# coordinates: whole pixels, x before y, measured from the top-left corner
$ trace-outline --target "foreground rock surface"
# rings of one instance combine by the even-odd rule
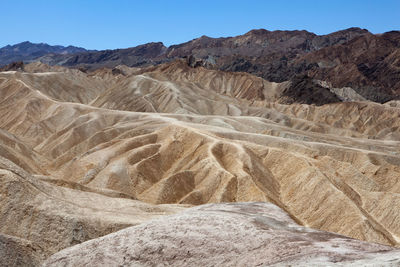
[[[38,266],[42,258],[42,252],[40,247],[27,240],[6,235],[0,234],[0,266]]]
[[[126,227],[139,224],[145,221],[156,217],[174,213],[183,209],[183,207],[166,205],[154,206],[116,194],[110,191],[95,191],[75,186],[69,183],[69,188],[46,183],[36,179],[8,160],[0,157],[0,266],[36,266],[47,257],[64,248],[117,231]]]
[[[400,265],[400,250],[386,246],[359,241],[336,234],[312,229],[298,225],[283,211],[275,205],[267,203],[232,203],[230,204],[208,204],[189,209],[181,213],[150,221],[137,226],[128,228],[106,236],[86,242],[64,250],[52,256],[45,262],[44,266],[149,266],[160,265],[183,266],[236,266],[285,265],[307,266],[314,265],[375,265]]]

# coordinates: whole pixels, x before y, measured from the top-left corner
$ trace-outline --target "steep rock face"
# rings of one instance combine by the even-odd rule
[[[331,47],[324,48],[320,50],[306,55],[296,60],[295,66],[300,64],[305,65],[306,73],[312,77],[322,80],[330,81],[335,86],[340,87],[349,86],[353,88],[361,95],[368,99],[378,102],[385,102],[389,100],[398,98],[400,91],[400,65],[399,61],[400,49],[400,32],[395,31],[385,33],[381,35],[366,35],[360,36],[344,44]]]
[[[286,104],[300,103],[307,104],[323,105],[324,104],[341,102],[341,98],[333,92],[326,88],[320,85],[307,76],[301,75],[302,76],[297,76],[292,79],[290,85],[282,91],[281,96],[280,102]]]
[[[359,241],[335,234],[311,229],[297,225],[286,213],[274,205],[265,203],[239,203],[234,204],[219,204],[205,205],[190,209],[176,215],[168,216],[117,232],[67,249],[55,254],[47,260],[44,266],[121,266],[150,266],[155,265],[192,266],[196,265],[209,266],[252,266],[269,265],[286,266],[291,265],[300,266],[365,265],[363,264],[395,265],[400,263],[399,257],[400,251],[389,247]]]

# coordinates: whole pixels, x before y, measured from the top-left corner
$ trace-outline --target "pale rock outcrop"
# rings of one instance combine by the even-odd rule
[[[355,265],[373,266],[377,264],[381,266],[394,266],[400,263],[400,250],[385,246],[360,241],[332,233],[315,230],[298,225],[283,211],[274,205],[266,203],[233,203],[229,204],[211,204],[199,206],[171,216],[167,216],[116,232],[112,234],[77,245],[59,252],[52,256],[45,262],[44,266],[153,266],[157,265],[170,266],[264,266],[268,265],[287,266],[330,266],[337,265],[344,266]]]

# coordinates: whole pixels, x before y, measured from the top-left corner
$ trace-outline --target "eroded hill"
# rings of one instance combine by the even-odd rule
[[[152,67],[103,69],[88,73],[35,63],[24,67],[24,71],[0,72],[0,124],[1,178],[0,233],[15,237],[11,242],[40,247],[40,254],[32,253],[32,258],[41,261],[59,250],[162,215],[174,213],[193,205],[226,202],[268,202],[277,206],[297,223],[304,226],[336,233],[361,240],[399,247],[400,226],[397,222],[399,216],[400,194],[400,124],[398,103],[393,101],[384,105],[365,101],[335,103],[318,106],[296,103],[286,105],[289,96],[285,94],[293,84],[289,82],[273,83],[247,73],[234,73],[190,67],[183,60]],[[338,92],[322,86],[318,89],[339,99],[344,90]],[[312,95],[320,92],[310,90]]]

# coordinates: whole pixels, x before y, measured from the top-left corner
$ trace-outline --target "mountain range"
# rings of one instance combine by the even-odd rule
[[[78,68],[85,71],[106,67],[111,68],[121,65],[132,67],[140,67],[160,64],[186,57],[192,67],[202,66],[207,68],[227,71],[251,73],[272,82],[297,81],[310,78],[314,80],[323,81],[325,85],[331,88],[350,88],[367,100],[382,103],[392,100],[399,99],[400,89],[400,64],[398,59],[400,54],[400,32],[394,31],[381,34],[373,34],[364,29],[356,28],[350,28],[325,35],[318,35],[305,31],[282,31],[252,30],[245,34],[234,37],[220,38],[212,38],[204,36],[185,43],[166,47],[161,43],[150,43],[130,48],[98,51],[87,51],[81,48],[71,47],[50,46],[42,44],[23,43],[13,46],[8,46],[0,49],[0,65],[4,65],[17,60],[21,60],[26,62],[39,61],[47,64]],[[314,104],[327,103],[331,102],[330,98],[320,100]],[[303,91],[308,89],[319,90],[313,84],[312,87],[302,87]]]
[[[79,47],[69,46],[66,47],[58,45],[53,46],[43,43],[36,44],[26,41],[15,45],[8,45],[4,47],[0,48],[0,66],[9,64],[13,62],[22,61],[28,63],[36,60],[46,55],[67,55],[79,53],[84,52],[88,52],[88,50]]]

